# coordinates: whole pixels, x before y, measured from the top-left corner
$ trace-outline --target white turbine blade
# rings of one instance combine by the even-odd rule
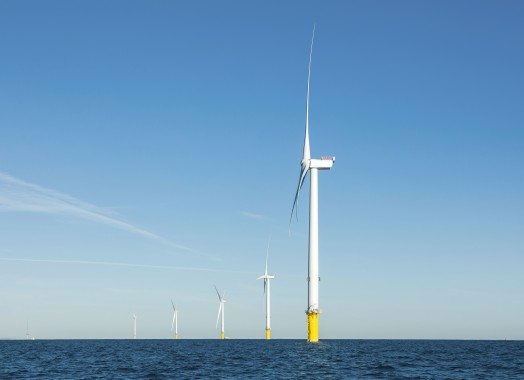
[[[311,157],[310,153],[309,134],[309,109],[310,87],[310,77],[312,57],[312,53],[314,38],[315,30],[315,26],[314,24],[310,49],[310,54],[308,68],[307,92],[306,103],[306,116],[305,131],[304,144],[303,155],[301,163],[301,173],[299,178],[299,182],[295,196],[290,219],[290,225],[293,212],[297,205],[298,200],[301,187],[309,169],[309,161]],[[298,218],[298,211],[297,213],[297,220]]]
[[[219,307],[217,319],[216,326],[216,328],[218,328],[218,324],[219,320],[222,307],[222,302],[221,302]]]
[[[309,117],[309,108],[310,86],[310,76],[312,57],[312,53],[314,38],[315,29],[315,25],[314,25],[311,43],[308,70],[307,92],[306,107],[306,115],[305,136],[304,141],[303,160],[309,160],[310,158],[309,133],[308,125]]]
[[[175,312],[176,308],[172,300],[171,301],[173,310],[174,310]]]
[[[219,300],[222,300],[223,296],[221,296],[216,286],[215,285],[215,289],[217,293]]]
[[[271,235],[268,240],[268,242],[266,258],[265,275],[267,276],[268,261],[269,249],[271,237]]]
[[[264,295],[266,291],[266,288],[267,278],[264,278]]]
[[[303,184],[305,178],[309,169],[309,161],[303,161],[302,164],[301,175],[300,173],[299,183],[296,192],[293,204],[292,211],[290,217],[290,223],[291,225],[291,221],[295,208],[298,208],[297,205],[298,200],[300,191]],[[297,213],[297,220],[298,218],[298,211]]]
[[[173,314],[172,327],[172,332],[173,330],[176,317],[176,312],[175,310]]]

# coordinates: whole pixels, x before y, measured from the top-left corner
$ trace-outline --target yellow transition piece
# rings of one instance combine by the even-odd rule
[[[270,340],[270,329],[267,329],[265,330],[266,334],[266,340]]]
[[[318,312],[310,312],[312,313],[307,313],[308,315],[308,332],[307,341],[315,343],[318,342]]]
[[[221,339],[224,340],[225,338],[225,333],[223,332],[221,332]]]

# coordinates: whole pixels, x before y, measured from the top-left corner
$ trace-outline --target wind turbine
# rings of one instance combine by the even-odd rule
[[[137,318],[136,316],[133,312],[133,339],[137,339],[137,324],[136,326]]]
[[[179,336],[178,331],[178,311],[176,307],[173,302],[174,301],[171,301],[173,309],[173,314],[172,329],[173,332],[173,325],[175,328],[175,339],[178,339]]]
[[[215,285],[215,287],[220,303],[218,313],[216,325],[216,328],[218,328],[218,322],[221,315],[221,339],[224,340],[225,338],[225,328],[224,330],[225,322],[224,315],[225,307],[224,303],[226,302],[225,297],[225,293],[221,296],[218,290]]]
[[[301,171],[292,209],[290,223],[298,200],[300,191],[308,171],[310,172],[310,194],[309,237],[308,280],[308,306],[306,312],[308,316],[308,323],[307,321],[308,333],[307,338],[308,342],[318,342],[318,325],[319,303],[318,291],[319,283],[318,233],[318,170],[330,170],[335,161],[335,157],[323,157],[320,159],[311,159],[309,140],[309,105],[311,64],[315,27],[314,27],[312,36],[308,69],[305,133],[303,155],[301,162]]]
[[[270,280],[276,277],[273,275],[268,275],[268,269],[267,271],[268,264],[269,244],[269,240],[268,243],[266,259],[266,263],[264,275],[257,278],[257,280],[262,279],[264,280],[264,291],[266,294],[266,326],[265,330],[266,334],[266,340],[270,340]]]
[[[28,322],[27,320],[26,327],[26,339],[29,340],[34,340],[35,338],[31,336],[29,332]]]

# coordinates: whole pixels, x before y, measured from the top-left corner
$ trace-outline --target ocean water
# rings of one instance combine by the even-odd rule
[[[323,340],[317,344],[309,344],[302,340],[130,340],[44,340],[22,341],[0,341],[0,379],[32,379],[36,378],[57,379],[192,379],[197,378],[212,379],[231,378],[244,379],[255,378],[288,379],[304,378],[351,379],[524,379],[524,341],[464,341],[442,340]]]

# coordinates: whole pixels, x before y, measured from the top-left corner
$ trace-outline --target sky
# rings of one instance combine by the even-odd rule
[[[213,286],[226,293],[226,336],[233,338],[264,338],[265,300],[262,281],[269,238],[269,272],[277,277],[272,282],[272,338],[306,338],[309,176],[298,203],[298,218],[289,222],[303,147],[307,69],[312,28],[316,27],[311,73],[310,136],[312,157],[337,156],[332,170],[319,172],[320,338],[455,339],[524,339],[524,106],[524,22],[524,3],[517,1],[227,1],[7,1],[0,3],[0,339],[25,339],[26,325],[35,339],[131,338],[135,312],[139,338],[171,338],[171,299],[178,306],[180,338],[220,338],[215,326],[219,303]]]

